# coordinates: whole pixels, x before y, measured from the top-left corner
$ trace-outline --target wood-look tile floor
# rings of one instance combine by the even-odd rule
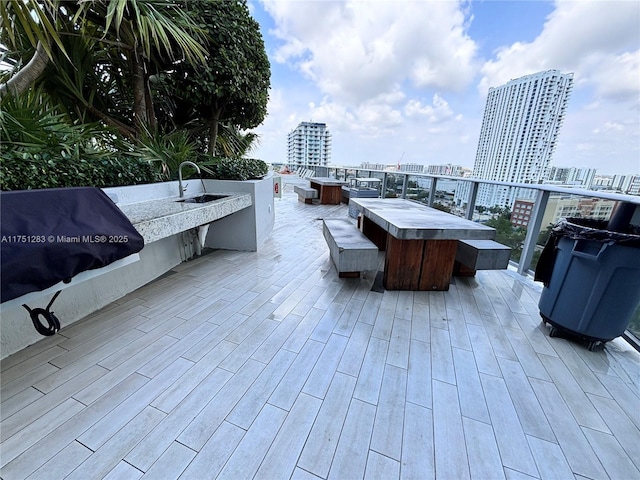
[[[259,252],[217,251],[178,266],[170,273],[78,323],[2,361],[0,474],[3,479],[230,479],[528,479],[640,479],[640,355],[619,338],[595,354],[568,340],[548,337],[548,327],[541,324],[537,306],[539,287],[509,271],[479,272],[475,279],[455,279],[448,292],[375,291],[373,272],[359,279],[339,279],[330,261],[319,218],[347,215],[347,208],[297,203],[291,184],[286,186],[282,200],[275,200],[277,216],[274,233]]]

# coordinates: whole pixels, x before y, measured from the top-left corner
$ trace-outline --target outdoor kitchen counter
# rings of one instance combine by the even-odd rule
[[[216,193],[216,195],[226,195],[224,198],[205,203],[193,203],[179,202],[180,198],[176,196],[164,199],[159,199],[126,205],[118,205],[121,210],[128,218],[139,233],[143,236],[145,243],[150,243],[195,227],[202,226],[246,208],[252,206],[252,196],[247,193]]]

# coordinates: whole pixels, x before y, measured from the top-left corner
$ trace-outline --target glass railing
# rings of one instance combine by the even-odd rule
[[[414,200],[461,217],[489,225],[496,229],[496,241],[512,248],[511,263],[521,275],[533,275],[544,246],[554,225],[565,218],[585,218],[608,221],[617,204],[622,202],[640,205],[640,196],[563,187],[545,184],[522,184],[396,171],[387,171],[340,167],[318,167],[313,167],[317,176],[326,176],[344,179],[359,177],[371,177],[380,179],[385,198],[404,198]],[[640,339],[640,307],[631,320],[629,331],[636,339]],[[503,205],[513,205],[510,209]]]

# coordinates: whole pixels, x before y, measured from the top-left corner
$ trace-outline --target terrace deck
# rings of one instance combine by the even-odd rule
[[[640,478],[640,355],[619,338],[596,353],[566,340],[548,337],[537,310],[539,287],[510,271],[482,271],[474,278],[455,278],[448,292],[379,291],[373,273],[358,279],[338,279],[322,234],[322,216],[348,218],[346,206],[306,205],[297,201],[290,183],[276,204],[277,218],[273,235],[259,252],[217,251],[179,266],[165,276],[62,331],[2,361],[0,473],[3,479],[191,478],[274,479],[411,479]]]

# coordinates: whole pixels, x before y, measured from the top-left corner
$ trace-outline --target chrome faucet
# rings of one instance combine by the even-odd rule
[[[182,183],[182,170],[183,166],[188,165],[192,166],[193,167],[197,170],[198,174],[202,174],[198,166],[193,162],[189,161],[184,161],[186,162],[182,162],[179,166],[178,172],[179,190],[179,196],[181,199],[184,195],[184,190],[186,190],[186,187],[183,188]]]

